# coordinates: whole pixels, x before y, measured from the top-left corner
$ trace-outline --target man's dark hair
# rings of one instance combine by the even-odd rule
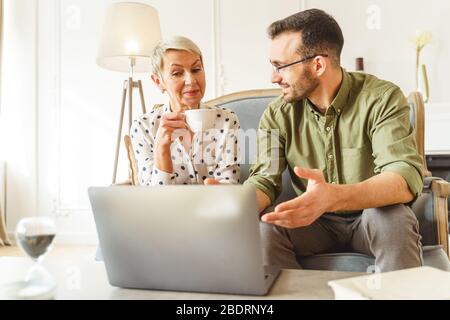
[[[268,35],[272,40],[284,32],[301,32],[303,47],[298,49],[298,53],[304,57],[316,54],[328,54],[336,67],[340,65],[340,57],[344,43],[344,39],[341,29],[335,19],[324,11],[317,9],[311,9],[302,11],[272,23],[268,28]]]

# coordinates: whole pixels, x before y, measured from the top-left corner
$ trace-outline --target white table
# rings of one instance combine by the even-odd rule
[[[333,299],[334,295],[331,289],[327,284],[330,280],[346,278],[360,275],[359,273],[327,271],[297,270],[283,270],[270,291],[268,295],[262,297],[258,296],[246,296],[222,294],[159,291],[126,289],[114,287],[109,285],[103,263],[94,261],[92,257],[75,260],[65,259],[51,259],[44,264],[57,280],[57,288],[56,299],[152,299],[185,300],[196,299],[200,300],[215,299],[219,300],[238,299]],[[10,281],[21,280],[31,264],[31,260],[15,257],[0,257],[0,285]]]

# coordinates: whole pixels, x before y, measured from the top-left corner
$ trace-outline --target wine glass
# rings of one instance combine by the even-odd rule
[[[56,283],[52,275],[42,266],[42,262],[46,253],[51,249],[54,238],[56,234],[56,227],[54,222],[48,217],[42,216],[21,219],[17,225],[15,234],[17,243],[24,253],[32,259],[35,263],[27,273],[23,282],[23,286],[21,293],[21,298],[32,298],[38,296],[52,297],[56,287]]]

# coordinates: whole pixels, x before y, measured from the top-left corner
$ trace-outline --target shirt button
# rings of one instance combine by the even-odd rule
[[[335,181],[330,182],[333,184],[337,184],[337,182]]]
[[[326,131],[328,131],[328,133],[331,129],[331,127],[326,127]]]
[[[329,159],[333,159],[333,154],[329,154],[328,157]]]
[[[340,113],[341,111],[341,109],[338,109],[337,112]]]

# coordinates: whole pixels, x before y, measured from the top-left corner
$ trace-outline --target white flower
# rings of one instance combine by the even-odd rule
[[[425,45],[429,44],[432,40],[432,33],[427,31],[423,31],[417,30],[415,35],[414,40],[417,50],[421,50]]]

